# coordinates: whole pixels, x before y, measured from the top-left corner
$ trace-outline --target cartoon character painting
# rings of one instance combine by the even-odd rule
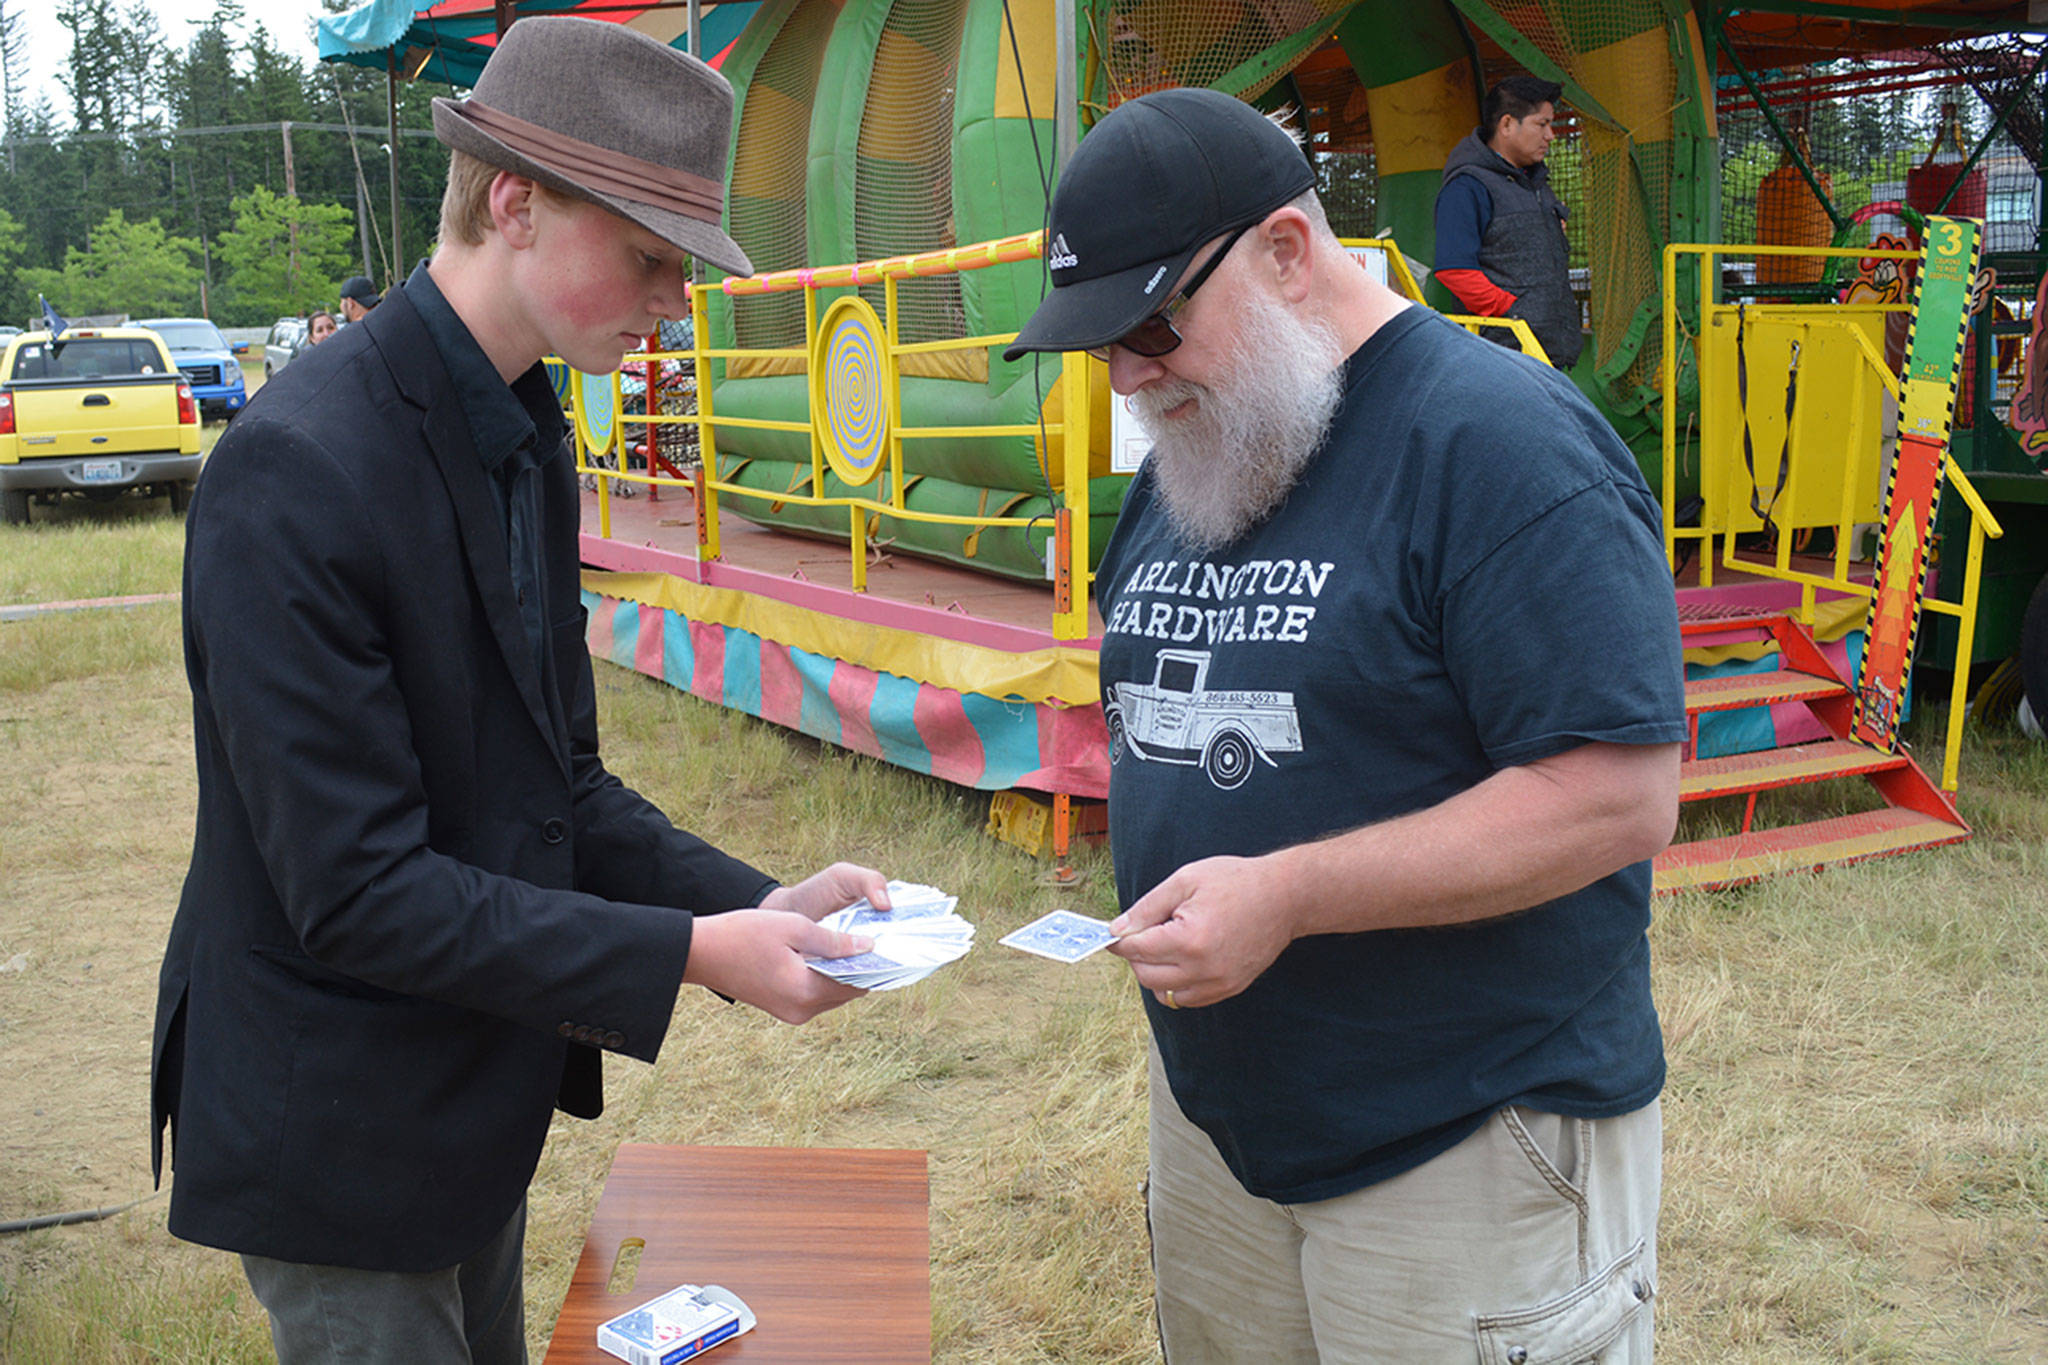
[[[2020,385],[2011,403],[2010,422],[2020,446],[2039,466],[2048,467],[2048,348],[2044,348],[2044,331],[2048,331],[2048,282],[2048,274],[2044,274],[2036,296]]]
[[[1840,301],[1846,304],[1902,305],[1908,303],[1911,282],[1910,261],[1892,257],[1873,256],[1858,259],[1858,274],[1841,293]],[[1887,365],[1896,374],[1903,363],[1910,329],[1910,313],[1898,312],[1886,318],[1885,355]],[[1912,249],[1912,243],[1885,233],[1878,233],[1870,244],[1873,251],[1900,251]]]

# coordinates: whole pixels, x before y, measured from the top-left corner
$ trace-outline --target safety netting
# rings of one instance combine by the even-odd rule
[[[1674,52],[1688,50],[1690,32],[1662,0],[1452,0],[1461,23],[1486,46],[1485,82],[1489,84],[1519,69],[1566,83],[1565,136],[1551,149],[1553,183],[1573,213],[1571,236],[1579,292],[1589,299],[1599,372],[1612,392],[1641,398],[1655,381],[1659,260],[1670,215],[1674,110],[1683,96]],[[1309,59],[1345,17],[1339,0],[1294,0],[1188,5],[1159,0],[1101,0],[1088,9],[1092,56],[1100,64],[1100,107],[1170,84],[1205,84],[1270,105],[1283,98],[1302,105],[1333,225],[1344,235],[1367,235],[1377,229],[1377,167],[1365,92],[1351,70]],[[1423,22],[1389,9],[1388,22]]]
[[[2017,41],[1974,40],[1931,49],[1889,52],[1807,65],[1721,75],[1719,85],[1724,239],[1733,242],[1866,245],[1881,233],[1903,240],[1908,233],[1900,207],[1985,219],[1987,251],[2033,250],[2040,133],[2038,46]],[[1822,273],[1819,258],[1785,257],[1786,267],[1757,267],[1767,283],[1813,282]]]
[[[747,87],[735,141],[730,212],[730,232],[760,274],[807,265],[805,176],[810,123],[819,74],[837,10],[832,5],[812,4],[791,8],[767,47]],[[736,344],[747,349],[801,346],[805,338],[803,295],[791,292],[744,297],[732,301]]]
[[[1573,264],[1584,271],[1596,366],[1611,395],[1643,394],[1655,381],[1660,335],[1654,323],[1660,289],[1660,257],[1670,219],[1674,113],[1683,98],[1674,52],[1674,18],[1661,0],[1581,0],[1504,3],[1494,5],[1499,27],[1490,35],[1538,76],[1558,72],[1566,78],[1570,133],[1550,150],[1552,183],[1572,211]]]
[[[1824,61],[1723,73],[1719,81],[1723,240],[1784,245],[1918,247],[1917,215],[1944,213],[1984,220],[1984,257],[2004,285],[2037,278],[2043,45],[2035,38],[1973,37],[1925,47],[1861,54]],[[1733,295],[1800,298],[1853,296],[1867,301],[1902,302],[1908,297],[1911,271],[1875,261],[1836,264],[1819,257],[1776,256],[1728,262],[1723,281]],[[2017,343],[2000,343],[1991,406],[2002,412],[2016,381]],[[1957,425],[1975,421],[1974,336],[1964,366]],[[2029,311],[2030,287],[2016,298],[1991,297],[1997,321],[2011,320]],[[1892,360],[1901,358],[1904,326],[1891,337]]]
[[[880,35],[859,136],[855,174],[854,233],[857,259],[865,260],[956,247],[952,185],[955,80],[967,0],[895,0]],[[901,281],[898,287],[898,336],[904,342],[928,342],[966,335],[959,276],[949,274]],[[864,286],[861,292],[880,313],[884,304],[883,286]]]
[[[1367,90],[1348,61],[1323,60],[1320,55],[1298,65],[1287,76],[1285,93],[1297,106],[1318,178],[1317,191],[1333,230],[1341,237],[1370,237],[1380,229],[1379,180]]]
[[[1095,114],[1149,91],[1174,86],[1209,86],[1246,99],[1259,99],[1328,36],[1349,6],[1349,0],[1220,0],[1216,3],[1189,4],[1179,0],[1099,0],[1088,8],[1090,68],[1083,77],[1098,97]]]

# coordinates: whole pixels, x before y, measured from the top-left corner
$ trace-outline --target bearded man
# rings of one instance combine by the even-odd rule
[[[1479,339],[1374,283],[1328,230],[1309,165],[1290,134],[1238,101],[1207,90],[1165,90],[1124,103],[1092,128],[1060,180],[1048,225],[1053,287],[1009,352],[1095,350],[1155,441],[1100,564],[1103,698],[1112,737],[1110,833],[1123,912],[1114,925],[1152,1023],[1149,1217],[1163,1348],[1172,1362],[1649,1360],[1665,1061],[1649,986],[1649,862],[1673,832],[1684,721],[1679,637],[1656,508],[1626,447],[1560,374]]]

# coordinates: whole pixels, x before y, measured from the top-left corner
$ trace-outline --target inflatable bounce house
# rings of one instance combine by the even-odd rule
[[[1050,7],[1006,20],[1001,3],[889,4],[773,0],[741,36],[724,68],[738,95],[730,226],[759,272],[931,253],[1028,232],[1042,221],[1054,138]],[[1047,440],[1033,432],[1004,436],[954,436],[919,440],[904,456],[902,503],[913,511],[1023,519],[1025,524],[978,527],[907,519],[889,530],[896,549],[992,574],[1043,583],[1054,510],[1065,504],[1064,471]],[[893,416],[905,429],[1062,426],[1058,361],[1003,362],[999,345],[897,354],[900,408]],[[895,343],[901,347],[1015,333],[1036,306],[1044,284],[1036,251],[1027,259],[986,269],[904,278],[897,287]],[[810,420],[810,356],[729,357],[714,368],[713,407],[720,415]],[[793,494],[813,488],[809,432],[736,429],[719,433],[723,477],[750,488]],[[709,318],[713,346],[765,350],[806,347],[805,294],[711,294]],[[812,291],[814,309],[853,315],[864,327],[843,329],[839,365],[861,364],[882,327],[885,285]],[[828,508],[739,500],[731,510],[764,523],[845,537],[848,521]],[[1112,527],[1127,478],[1109,476],[1106,438],[1091,457],[1089,503],[1097,549]],[[844,496],[860,487],[828,465],[821,493]],[[1042,73],[1027,86],[1006,38],[1014,25],[1024,49],[1023,71]],[[858,439],[843,447],[856,479],[863,473]]]
[[[1956,725],[1974,662],[1978,585],[2027,598],[2048,559],[2037,533],[2004,587],[1986,541],[2048,505],[2033,453],[2048,445],[2027,393],[2039,225],[2042,59],[2023,4],[1926,0],[1778,0],[1766,10],[1665,0],[1217,0],[777,0],[697,6],[453,0],[422,10],[381,1],[322,23],[323,56],[464,79],[502,25],[526,14],[588,11],[712,55],[737,95],[728,226],[757,267],[746,280],[699,273],[691,326],[654,337],[619,377],[562,376],[589,482],[585,547],[593,651],[716,701],[890,761],[997,793],[996,822],[1038,826],[1014,788],[1069,801],[1107,793],[1089,577],[1144,447],[1094,361],[1000,354],[1048,287],[1039,232],[1063,154],[1117,103],[1164,85],[1206,85],[1291,116],[1307,135],[1333,225],[1384,278],[1439,308],[1452,301],[1427,279],[1440,170],[1495,80],[1524,71],[1563,87],[1551,181],[1569,206],[1574,278],[1590,340],[1571,375],[1627,440],[1661,499],[1697,692],[1687,798],[1738,798],[1734,833],[1660,871],[1667,885],[1707,885],[1963,837],[1953,806],[1955,727],[1941,784],[1924,779],[1897,741],[1911,664],[1946,649]],[[1758,791],[1836,776],[1867,778],[1880,794],[1850,828],[1753,831]],[[2017,609],[1984,633],[2016,649]]]

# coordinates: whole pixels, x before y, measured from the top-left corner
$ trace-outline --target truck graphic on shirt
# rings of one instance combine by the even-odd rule
[[[1121,682],[1111,685],[1104,707],[1113,763],[1127,750],[1138,760],[1200,766],[1218,789],[1233,790],[1251,774],[1255,758],[1277,768],[1271,754],[1298,752],[1303,747],[1292,692],[1249,690],[1211,691],[1206,688],[1210,651],[1159,650],[1152,683]]]

